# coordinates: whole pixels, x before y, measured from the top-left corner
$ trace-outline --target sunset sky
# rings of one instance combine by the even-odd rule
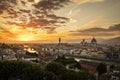
[[[60,36],[64,41],[71,41],[75,42],[76,41],[80,42],[79,41],[84,38],[92,38],[92,37],[108,39],[107,38],[119,37],[120,35],[120,0],[0,0],[0,41],[3,42],[49,42],[53,42],[57,41]]]

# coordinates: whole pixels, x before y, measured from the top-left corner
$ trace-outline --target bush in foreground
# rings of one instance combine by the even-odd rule
[[[88,74],[84,76],[83,75],[82,73],[76,72],[71,70],[67,70],[62,64],[55,62],[54,62],[48,64],[44,67],[39,64],[29,62],[19,61],[0,61],[0,80],[85,80],[87,79],[83,77],[86,77],[90,75]],[[88,80],[94,80],[92,79],[88,78],[90,79]]]

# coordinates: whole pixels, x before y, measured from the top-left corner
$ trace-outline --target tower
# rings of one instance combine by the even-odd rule
[[[59,36],[59,46],[61,43],[61,38]]]

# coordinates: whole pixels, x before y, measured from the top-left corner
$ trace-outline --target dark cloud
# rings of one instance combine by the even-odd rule
[[[11,18],[12,20],[13,21],[8,21],[8,24],[13,25],[15,25],[20,26],[25,28],[28,27],[32,27],[37,28],[46,29],[50,32],[56,30],[54,29],[61,26],[65,24],[69,19],[65,17],[56,16],[54,13],[54,11],[59,9],[63,7],[69,3],[71,2],[68,0],[41,0],[37,3],[34,2],[34,0],[20,0],[22,1],[16,0],[0,0],[0,14],[2,14],[4,10],[5,11],[10,15],[2,18]],[[20,23],[16,22],[16,20],[22,21]],[[29,7],[26,6],[29,5]],[[29,3],[31,4],[28,4]],[[49,30],[50,28],[50,31]]]
[[[55,33],[56,31],[55,32],[56,27],[47,27],[43,28],[46,29],[48,34],[51,33]]]
[[[107,29],[101,28],[90,28],[88,29],[82,30],[78,30],[78,32],[102,32],[100,31],[104,32],[102,31],[107,31]]]
[[[60,9],[62,7],[63,7],[69,3],[67,2],[71,2],[68,0],[43,0],[34,5],[36,8],[41,9],[44,11],[48,11]]]
[[[4,10],[5,11],[10,12],[10,15],[12,11],[14,12],[13,8],[12,10],[14,4],[15,5],[17,5],[17,0],[0,0],[0,11],[2,14]],[[16,6],[14,6],[14,7],[15,7]]]
[[[113,33],[101,32],[94,32],[96,33],[90,32],[73,32],[75,33],[70,33],[70,35],[75,36],[99,36],[97,37],[102,36],[115,36],[115,34]]]
[[[120,24],[116,24],[118,25],[111,26],[108,30],[109,31],[120,31]]]
[[[116,24],[118,25],[111,26],[107,29],[103,28],[92,28],[81,30],[74,31],[70,31],[70,34],[68,35],[79,36],[114,36],[117,34],[115,33],[120,33],[120,24]]]
[[[28,2],[34,2],[34,0],[28,0]]]

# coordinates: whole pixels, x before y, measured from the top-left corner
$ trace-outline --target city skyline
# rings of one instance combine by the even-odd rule
[[[6,0],[1,0],[0,3],[0,41],[5,42],[52,42],[57,41],[59,37],[60,37],[66,41],[70,40],[74,42],[78,41],[84,38],[92,38],[92,37],[108,39],[109,38],[119,37],[120,31],[120,15],[119,17],[120,12],[119,9],[120,5],[120,1],[118,0],[69,0],[16,0],[12,1]]]

